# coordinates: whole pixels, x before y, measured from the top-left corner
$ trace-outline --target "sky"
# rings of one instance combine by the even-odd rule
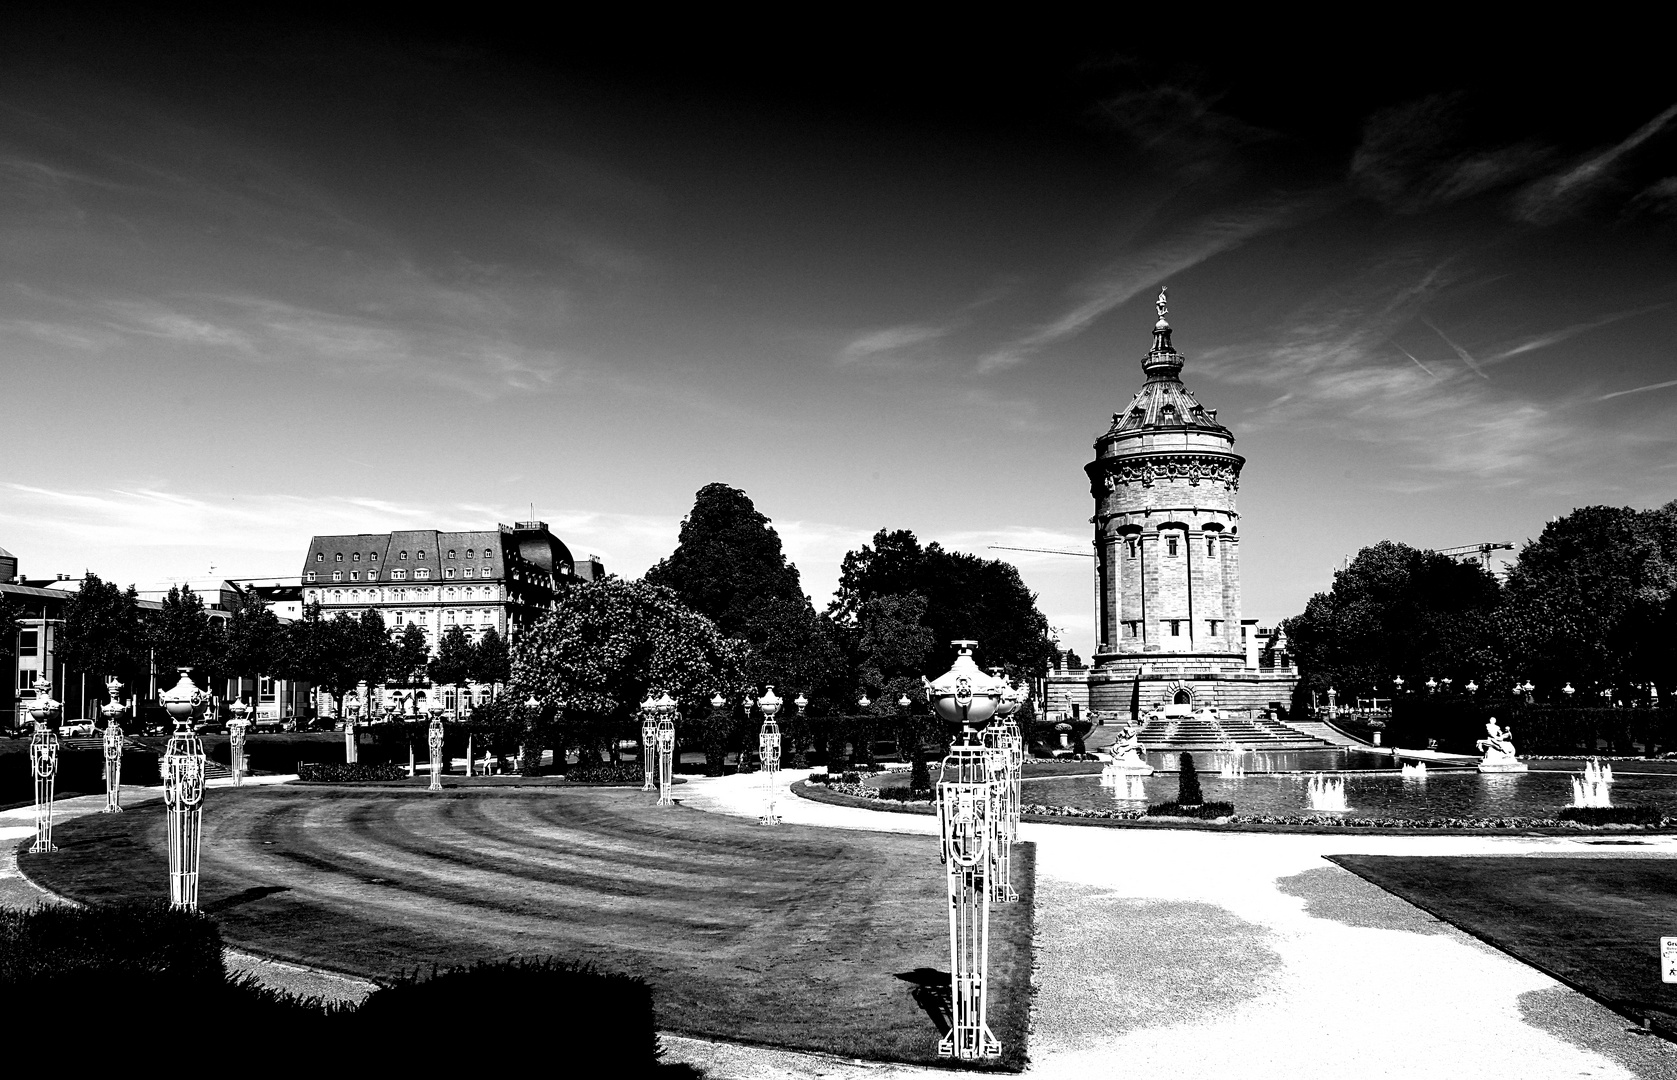
[[[1186,383],[1237,435],[1246,615],[1268,624],[1299,611],[1347,555],[1386,538],[1429,548],[1535,538],[1546,521],[1586,504],[1659,506],[1677,495],[1677,91],[1652,43],[1615,42],[1613,79],[1569,40],[1437,44],[1427,27],[1392,32],[1388,53],[1230,32],[1226,42],[1120,12],[1101,24],[1020,26],[956,37],[943,28],[690,25],[610,28],[255,21],[209,27],[153,16],[54,12],[20,19],[0,41],[0,380],[9,408],[0,472],[0,542],[32,577],[86,571],[151,590],[179,580],[297,574],[310,535],[546,520],[573,549],[632,577],[669,553],[696,490],[717,480],[744,489],[775,525],[818,607],[831,597],[842,555],[885,527],[1016,564],[1066,646],[1094,647],[1092,559],[1002,547],[1089,551],[1091,443],[1140,386],[1157,288],[1166,284]]]

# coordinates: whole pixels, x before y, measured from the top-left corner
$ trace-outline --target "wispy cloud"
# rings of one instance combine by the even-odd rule
[[[1043,348],[1080,333],[1100,317],[1143,292],[1155,289],[1173,276],[1260,235],[1281,228],[1327,206],[1327,198],[1316,196],[1267,201],[1211,215],[1143,250],[1128,253],[1093,274],[1074,290],[1081,298],[1057,316],[1020,335],[979,358],[978,371],[987,372],[1023,363]]]
[[[1592,320],[1577,323],[1530,338],[1510,348],[1484,358],[1485,364],[1494,363],[1548,347],[1589,331],[1615,323],[1625,319],[1650,313],[1670,306],[1670,301],[1644,307],[1617,312]]]
[[[1656,136],[1677,117],[1677,103],[1657,115],[1619,143],[1576,162],[1567,168],[1532,183],[1517,194],[1514,205],[1516,216],[1531,223],[1544,224],[1564,218],[1614,176],[1618,165],[1627,154]]]
[[[1385,109],[1371,116],[1365,124],[1362,140],[1351,158],[1350,178],[1355,187],[1387,207],[1401,213],[1416,213],[1529,179],[1554,160],[1549,149],[1527,142],[1490,147],[1471,146],[1464,93],[1433,95]]]
[[[1677,380],[1671,380],[1626,390],[1613,392],[1601,396],[1595,400],[1603,401],[1628,395],[1664,389],[1673,387],[1677,387]]]
[[[906,324],[867,332],[852,339],[839,350],[836,360],[843,365],[877,365],[883,363],[900,363],[905,352],[944,338],[956,328],[951,325]]]
[[[1455,351],[1463,362],[1477,375],[1483,379],[1489,379],[1478,363],[1467,350],[1448,337],[1443,331],[1428,319],[1423,317],[1419,320],[1431,329]]]
[[[1419,368],[1429,376],[1436,378],[1437,376],[1418,359],[1412,354],[1400,346],[1394,346],[1412,361]]]

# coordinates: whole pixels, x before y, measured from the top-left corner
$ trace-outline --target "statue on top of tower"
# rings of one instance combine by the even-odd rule
[[[1168,311],[1167,300],[1167,287],[1162,285],[1155,304],[1158,314],[1158,325],[1162,326],[1167,325],[1165,317]]]

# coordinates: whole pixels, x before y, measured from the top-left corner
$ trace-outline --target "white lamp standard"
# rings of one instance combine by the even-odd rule
[[[1433,693],[1438,688],[1438,682],[1433,678],[1429,677],[1428,681],[1425,684],[1428,690],[1429,694]]]
[[[776,812],[777,776],[780,767],[781,735],[775,718],[784,702],[775,694],[773,685],[769,685],[757,704],[765,717],[759,736],[760,757],[767,784],[767,811],[759,820],[762,825],[779,825],[781,820]]]
[[[1000,1057],[1000,1045],[986,1023],[989,908],[992,892],[990,879],[997,828],[992,790],[991,756],[982,744],[981,734],[996,711],[1004,690],[1001,682],[982,672],[972,658],[973,640],[954,641],[959,653],[951,669],[934,682],[926,681],[927,699],[940,719],[959,731],[942,766],[937,795],[941,856],[946,866],[951,950],[952,1027],[939,1043],[939,1056],[972,1059]]]
[[[1569,681],[1562,687],[1562,692],[1566,695],[1566,699],[1570,701],[1576,692],[1576,690]]]
[[[170,901],[173,907],[196,911],[201,840],[205,756],[202,745],[194,731],[194,720],[203,707],[206,698],[190,678],[190,668],[180,668],[180,677],[175,687],[161,695],[161,701],[174,726],[162,763],[165,805],[168,817],[168,837]]]
[[[673,785],[673,761],[675,753],[676,735],[674,720],[678,704],[666,691],[657,701],[658,722],[656,734],[659,762],[659,796],[658,805],[673,805],[672,789]]]
[[[643,791],[654,791],[657,749],[658,717],[656,713],[659,700],[649,692],[641,704],[641,756],[644,778]]]
[[[229,707],[234,716],[227,724],[230,752],[230,760],[235,786],[241,786],[245,768],[244,752],[249,723],[248,716],[252,708],[241,698]]]
[[[59,756],[59,742],[55,727],[62,705],[51,696],[50,676],[44,673],[35,686],[35,696],[28,712],[36,724],[29,746],[31,772],[34,780],[36,839],[30,851],[34,853],[52,852],[58,850],[52,842],[54,788]]]
[[[995,778],[992,788],[997,826],[996,841],[993,850],[993,875],[990,883],[993,902],[1016,902],[1019,894],[1011,884],[1011,846],[1017,839],[1018,812],[1014,803],[1015,779],[1015,752],[1020,741],[1019,727],[1012,716],[1022,703],[1019,690],[1009,684],[997,669],[995,674],[1004,687],[995,712],[996,721],[986,728],[983,737],[992,754],[991,771]]]
[[[1525,702],[1529,705],[1532,701],[1532,694],[1535,688],[1528,678],[1520,688],[1524,694]]]
[[[428,791],[443,791],[440,779],[443,764],[444,732],[443,719],[444,707],[442,701],[434,700],[429,707],[430,722],[428,727],[427,736],[431,777]]]
[[[1474,681],[1470,679],[1464,688],[1470,695],[1475,693],[1479,688],[1478,684]]]
[[[1445,692],[1449,691],[1453,683],[1453,679],[1450,677],[1444,677],[1440,682]]]
[[[120,803],[120,778],[124,736],[120,721],[125,710],[118,697],[123,685],[120,680],[113,676],[107,678],[106,683],[110,701],[100,709],[106,721],[103,744],[105,764],[106,803],[102,813],[123,813]]]
[[[1394,677],[1393,682],[1395,689],[1395,695],[1401,695],[1405,679],[1400,675]]]
[[[530,715],[529,725],[520,756],[520,772],[526,776],[534,776],[539,775],[541,751],[537,728],[542,702],[533,692],[524,704]],[[533,753],[535,761],[525,760]],[[555,754],[563,753],[556,749]]]

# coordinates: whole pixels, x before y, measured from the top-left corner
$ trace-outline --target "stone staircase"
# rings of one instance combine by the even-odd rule
[[[61,746],[68,749],[103,752],[104,741],[102,736],[65,738],[61,740]],[[231,778],[232,774],[231,768],[211,758],[206,758],[205,771],[205,779],[220,779]],[[156,754],[161,757],[157,749],[130,738],[124,738],[124,751]]]
[[[1244,750],[1262,751],[1331,750],[1334,746],[1326,740],[1305,734],[1278,721],[1262,717],[1232,717],[1213,719],[1201,716],[1153,718],[1144,722],[1138,736],[1143,750],[1162,752],[1228,751],[1238,747]]]

